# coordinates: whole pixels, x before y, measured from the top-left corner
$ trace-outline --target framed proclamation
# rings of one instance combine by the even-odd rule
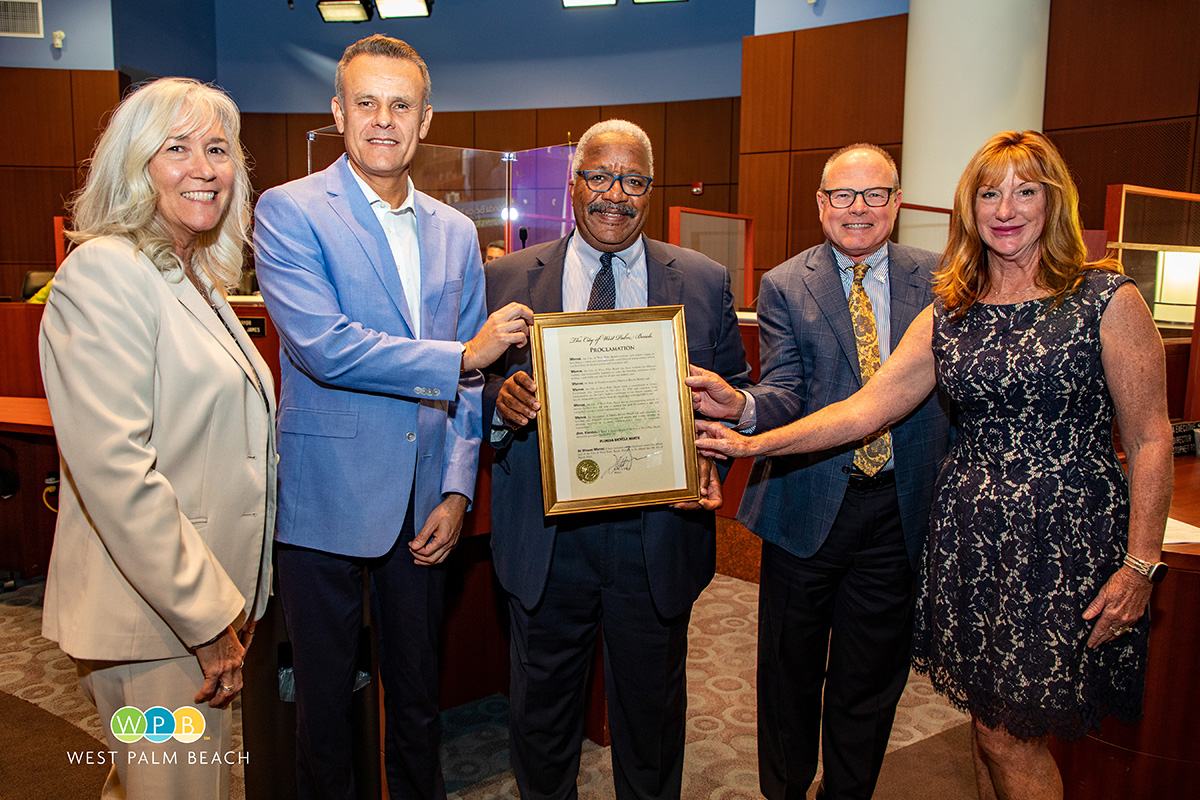
[[[689,372],[683,306],[664,306],[624,310],[536,314],[532,331],[533,363],[541,408],[537,414],[544,510],[547,515],[699,500],[699,481],[690,389],[683,383]]]

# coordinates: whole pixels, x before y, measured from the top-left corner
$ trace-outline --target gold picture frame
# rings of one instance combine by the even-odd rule
[[[623,310],[536,314],[531,334],[533,364],[541,407],[537,415],[544,512],[546,516],[699,500],[699,478],[690,390],[684,381],[688,374],[688,353],[683,305]]]

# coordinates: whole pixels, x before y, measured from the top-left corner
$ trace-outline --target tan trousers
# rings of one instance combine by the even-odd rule
[[[114,764],[100,796],[106,800],[227,800],[229,796],[230,765],[242,757],[241,751],[231,751],[232,710],[195,706],[194,697],[204,680],[196,657],[189,656],[151,661],[125,662],[75,660],[81,689],[97,708]],[[172,712],[181,707],[193,708],[200,712],[205,722],[203,736],[191,743],[183,743],[171,737],[158,744],[144,738],[132,743],[120,742],[114,734],[111,721],[114,713],[126,705],[144,712],[153,707],[162,707]]]

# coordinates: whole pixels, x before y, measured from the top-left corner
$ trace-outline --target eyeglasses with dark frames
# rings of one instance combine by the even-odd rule
[[[852,206],[859,195],[863,197],[865,204],[870,207],[883,207],[889,202],[893,189],[886,187],[872,187],[864,190],[858,191],[849,188],[825,189],[821,190],[827,197],[832,207],[840,209]]]
[[[649,189],[653,179],[647,176],[634,173],[616,175],[604,170],[577,170],[576,174],[583,178],[585,185],[591,190],[597,193],[608,192],[615,182],[620,182],[621,187],[625,194],[631,196],[640,196],[645,194]]]

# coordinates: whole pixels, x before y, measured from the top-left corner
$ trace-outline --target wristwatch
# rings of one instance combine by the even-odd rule
[[[1136,557],[1126,553],[1123,564],[1146,578],[1149,582],[1157,584],[1163,581],[1169,569],[1167,564],[1161,561],[1157,562],[1149,562]]]

